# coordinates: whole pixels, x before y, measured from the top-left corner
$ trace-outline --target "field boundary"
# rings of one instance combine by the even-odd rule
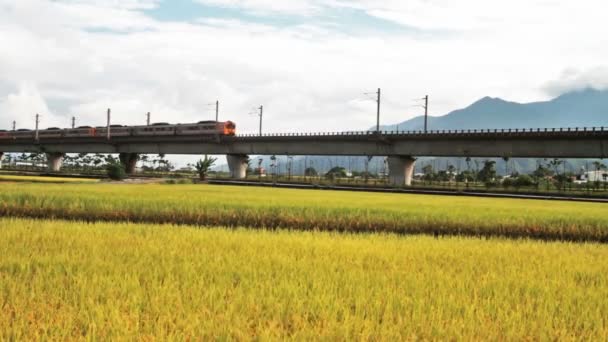
[[[397,224],[379,221],[374,223],[362,222],[354,226],[321,221],[291,221],[287,218],[277,217],[265,220],[253,218],[246,214],[235,221],[233,217],[219,213],[206,213],[200,214],[195,217],[183,217],[177,220],[174,215],[159,215],[153,218],[126,212],[66,212],[60,209],[46,208],[37,209],[4,206],[0,206],[0,218],[10,218],[44,220],[59,220],[92,223],[101,222],[116,223],[154,224],[208,228],[221,227],[229,229],[244,228],[246,229],[304,231],[334,232],[352,234],[392,234],[401,236],[418,235],[442,237],[499,238],[515,240],[527,239],[537,241],[556,242],[592,243],[608,244],[608,236],[604,235],[600,236],[562,231],[546,231],[514,226],[503,226],[495,230],[478,229],[457,224],[444,223],[439,225],[417,224]]]
[[[433,195],[478,197],[495,198],[503,198],[558,201],[583,202],[592,203],[603,203],[608,204],[608,198],[589,197],[573,196],[556,194],[554,195],[544,195],[525,193],[518,194],[510,193],[482,192],[477,191],[457,190],[416,189],[391,188],[379,187],[375,188],[371,187],[343,186],[334,186],[294,183],[287,183],[283,182],[279,183],[250,181],[210,179],[206,182],[211,185],[226,185],[245,186],[264,187],[285,188],[292,189],[315,190],[362,192],[408,194]]]

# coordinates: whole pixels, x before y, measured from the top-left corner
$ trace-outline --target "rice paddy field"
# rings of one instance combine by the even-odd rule
[[[6,183],[1,185],[0,198],[0,215],[27,218],[67,219],[71,220],[182,224],[187,225],[261,228],[273,229],[277,228],[368,233],[372,232],[472,236],[492,236],[549,240],[608,242],[608,205],[600,203],[593,203],[421,195],[325,191],[206,185],[116,184],[52,184]]]
[[[63,177],[49,177],[33,176],[11,175],[0,175],[0,182],[18,182],[41,183],[96,183],[100,181],[96,179],[77,178]]]
[[[608,333],[608,205],[595,203],[304,190],[202,185],[48,183],[0,182],[0,340],[368,340],[605,340]]]
[[[0,228],[0,340],[169,340],[250,339],[395,340],[605,340],[608,333],[608,246],[602,244],[452,237],[440,238],[386,234],[361,234],[188,227],[182,226],[124,223],[95,223],[1,218]]]

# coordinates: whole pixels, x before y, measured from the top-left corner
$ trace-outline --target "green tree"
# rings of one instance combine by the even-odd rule
[[[494,182],[496,178],[496,167],[495,169],[496,161],[486,160],[485,159],[483,168],[479,171],[478,175],[478,179],[486,183]]]
[[[305,171],[305,176],[309,177],[313,177],[318,175],[318,174],[317,170],[312,167],[307,167]]]
[[[514,179],[513,185],[518,188],[521,187],[528,187],[534,185],[534,180],[530,176],[525,174],[521,174]]]
[[[449,175],[449,179],[451,180],[455,178],[456,172],[457,171],[455,166],[453,165],[449,165],[447,169],[448,175]]]
[[[472,171],[468,170],[467,170],[460,173],[456,176],[456,180],[459,182],[473,182],[475,179],[474,173]]]
[[[199,176],[199,179],[203,181],[205,180],[210,170],[217,160],[216,158],[205,156],[204,159],[199,160],[194,166]]]
[[[334,167],[331,169],[326,173],[326,177],[331,179],[338,178],[343,178],[347,176],[346,168],[337,166],[338,167]]]
[[[115,160],[113,160],[106,164],[106,169],[108,177],[113,180],[118,181],[124,180],[127,176],[126,171],[123,165],[119,162]]]
[[[555,185],[558,190],[565,186],[566,179],[565,175],[560,174],[559,169],[559,168],[563,163],[564,165],[564,161],[557,158],[555,158],[548,163],[548,167],[552,169],[554,171],[553,178]]]
[[[422,171],[424,175],[424,180],[431,181],[433,181],[436,177],[433,167],[430,163],[422,168]]]

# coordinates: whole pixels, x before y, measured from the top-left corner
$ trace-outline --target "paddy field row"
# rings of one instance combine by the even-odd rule
[[[149,339],[317,339],[362,340],[435,339],[466,340],[602,340],[608,333],[608,246],[601,244],[451,237],[438,239],[432,237],[385,234],[356,234],[189,227],[183,226],[119,223],[92,223],[2,218],[0,226],[0,340]]]
[[[600,203],[592,203],[423,195],[325,191],[207,185],[117,184],[54,184],[4,183],[0,192],[0,215],[27,218],[51,218],[90,221],[98,221],[182,224],[186,225],[334,231],[347,232],[380,232],[406,234],[489,236],[551,240],[608,242],[608,205]]]

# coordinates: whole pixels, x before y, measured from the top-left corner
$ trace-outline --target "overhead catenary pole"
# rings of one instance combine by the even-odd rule
[[[35,140],[39,140],[39,118],[40,118],[39,114],[36,114],[35,121]]]
[[[429,101],[429,97],[427,94],[425,97],[425,132],[429,131],[428,130],[428,119]]]
[[[111,136],[111,131],[110,133],[111,126],[110,128],[111,122],[111,109],[108,108],[107,113],[107,139],[110,140]]]
[[[259,107],[260,112],[259,115],[260,119],[259,124],[259,134],[261,137],[262,133],[262,129],[263,113],[263,105]]]
[[[215,116],[216,114],[215,118],[215,121],[218,122],[219,120],[219,100],[216,101]]]
[[[151,122],[151,114],[149,111],[146,115],[147,118],[146,121],[147,126],[150,126]]]
[[[71,126],[73,130],[75,127],[76,119],[73,115],[71,122]]]
[[[11,130],[16,131],[16,121],[14,120],[12,124],[13,129]]]
[[[377,128],[376,130],[379,134],[380,130],[380,117],[381,99],[381,90],[382,89],[378,88],[377,95]]]

